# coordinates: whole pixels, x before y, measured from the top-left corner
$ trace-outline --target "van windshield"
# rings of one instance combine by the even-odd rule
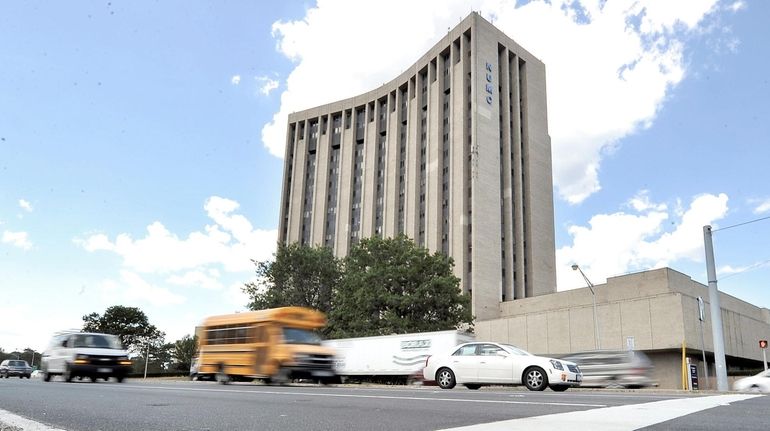
[[[79,348],[96,348],[119,349],[123,349],[120,340],[116,337],[111,335],[97,334],[78,334],[73,337],[73,343],[72,347]]]
[[[302,344],[321,345],[321,339],[316,333],[309,330],[293,328],[284,328],[283,333],[285,343],[290,344]]]

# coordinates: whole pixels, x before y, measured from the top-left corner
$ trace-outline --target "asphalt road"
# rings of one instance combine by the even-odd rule
[[[512,388],[485,388],[475,391],[465,389],[443,390],[431,387],[317,386],[312,385],[268,386],[260,384],[233,384],[224,386],[209,382],[142,380],[127,380],[124,384],[56,381],[46,383],[39,380],[0,379],[0,422],[12,414],[63,430],[429,430],[433,430],[484,424],[477,429],[520,429],[520,421],[529,421],[526,429],[549,429],[566,424],[573,429],[634,429],[649,425],[651,429],[768,429],[766,412],[770,410],[770,396],[735,400],[727,406],[724,399],[673,392],[569,390],[563,393],[535,392]],[[672,405],[684,409],[665,420],[654,418],[655,414],[672,410]],[[686,416],[687,408],[702,409]],[[613,416],[619,425],[613,428]],[[505,420],[496,426],[487,424]]]

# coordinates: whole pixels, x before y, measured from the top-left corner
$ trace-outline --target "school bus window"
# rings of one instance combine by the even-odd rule
[[[239,327],[226,326],[222,327],[214,327],[206,331],[207,335],[207,344],[244,344],[248,342],[247,333],[248,327]]]

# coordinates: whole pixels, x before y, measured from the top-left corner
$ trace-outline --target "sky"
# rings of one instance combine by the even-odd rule
[[[472,11],[477,11],[547,65],[549,131],[552,141],[558,291],[586,286],[584,280],[569,267],[576,262],[595,285],[612,276],[668,266],[706,284],[703,225],[715,227],[714,245],[720,290],[761,307],[770,307],[770,144],[770,94],[768,54],[770,3],[757,0],[519,1],[487,0],[366,1],[336,0],[264,2],[244,1],[115,1],[0,2],[0,346],[8,352],[29,347],[42,351],[54,331],[82,327],[82,316],[116,305],[139,307],[171,342],[191,333],[205,316],[244,310],[248,302],[240,287],[255,278],[253,261],[271,260],[277,238],[286,120],[289,113],[351,97],[390,81],[413,63]]]

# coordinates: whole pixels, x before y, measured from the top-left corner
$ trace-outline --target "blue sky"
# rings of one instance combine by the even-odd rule
[[[0,347],[7,351],[27,347],[42,349],[53,331],[81,326],[83,315],[118,304],[140,307],[171,341],[189,333],[204,316],[243,309],[246,301],[238,286],[254,277],[251,259],[266,260],[275,249],[286,114],[367,91],[401,73],[472,10],[476,10],[545,62],[548,71],[549,127],[553,142],[558,289],[582,287],[582,279],[568,268],[575,261],[596,284],[614,275],[667,265],[705,283],[701,227],[709,223],[718,228],[770,216],[769,146],[770,120],[766,22],[770,5],[760,1],[626,2],[520,2],[492,1],[360,2],[340,1],[307,2],[100,1],[63,4],[56,2],[0,2],[0,229]],[[770,219],[714,234],[721,290],[763,307],[770,307]],[[383,23],[399,23],[399,32],[371,31]]]

